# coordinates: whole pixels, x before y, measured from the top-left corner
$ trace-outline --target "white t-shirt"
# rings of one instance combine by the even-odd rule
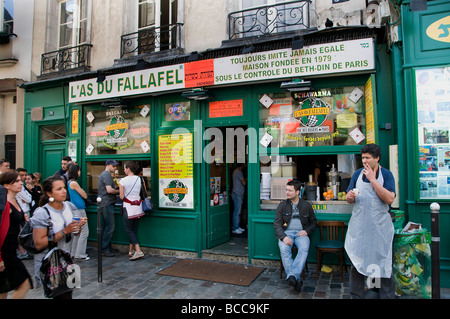
[[[141,177],[134,175],[130,176],[123,177],[118,183],[123,186],[124,190],[124,196],[130,201],[140,201]],[[138,218],[144,215],[142,209],[142,205],[132,205],[126,202],[123,202],[123,206],[127,212],[128,218],[132,219],[133,218]]]
[[[55,234],[59,232],[63,229],[73,221],[73,212],[77,212],[77,208],[70,202],[65,201],[63,204],[63,209],[59,210],[54,209],[50,205],[46,204],[45,206],[49,211],[51,218],[51,228],[48,235]],[[50,225],[50,221],[48,217],[48,214],[43,207],[38,207],[31,218],[31,223],[34,228],[46,228]],[[59,240],[57,243],[58,248],[62,249],[70,253],[71,241],[67,242],[64,240]]]
[[[138,200],[141,198],[139,197],[141,186],[141,181],[139,176],[133,175],[131,176],[127,176],[121,179],[119,183],[123,186],[124,190],[124,195],[128,200],[133,201]]]

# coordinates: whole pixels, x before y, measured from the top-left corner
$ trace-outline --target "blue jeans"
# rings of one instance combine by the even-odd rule
[[[115,204],[111,204],[102,208],[102,251],[107,252],[109,252],[111,248],[111,240],[114,230],[115,226],[114,213]]]
[[[293,242],[297,248],[298,252],[294,260],[292,257],[292,246],[287,245],[280,239],[278,243],[283,266],[285,270],[286,274],[286,278],[293,276],[298,280],[303,270],[308,255],[310,244],[310,240],[308,236],[297,236],[298,231],[286,231],[285,233]]]
[[[232,218],[232,231],[234,231],[238,229],[240,225],[240,220],[241,210],[243,202],[244,196],[243,194],[238,194],[234,192],[233,191],[231,195],[234,205],[233,215]]]

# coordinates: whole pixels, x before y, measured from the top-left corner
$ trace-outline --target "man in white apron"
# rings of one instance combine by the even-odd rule
[[[348,203],[355,203],[345,239],[345,249],[353,265],[350,275],[350,295],[352,299],[364,298],[364,277],[371,277],[369,288],[379,288],[379,297],[385,299],[395,297],[395,287],[392,277],[392,246],[394,234],[393,222],[389,210],[389,206],[395,198],[395,183],[392,173],[378,164],[381,157],[381,148],[375,144],[367,144],[361,150],[363,168],[357,170],[353,175],[347,191],[346,199]]]

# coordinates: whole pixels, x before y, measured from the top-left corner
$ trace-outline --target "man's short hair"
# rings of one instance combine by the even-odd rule
[[[381,148],[376,144],[370,143],[372,144],[367,144],[362,147],[360,153],[361,155],[365,153],[367,153],[371,154],[373,158],[377,158],[378,156],[381,160]]]
[[[6,159],[0,159],[0,165],[2,165],[4,163],[10,163],[10,161]]]
[[[28,171],[24,168],[18,168],[15,170],[19,173],[22,172],[26,172]]]
[[[301,186],[301,182],[296,179],[288,181],[287,185],[290,186],[294,186],[294,190],[296,191],[300,191]]]
[[[70,161],[72,161],[72,158],[69,156],[64,156],[64,158],[63,156],[61,160]]]

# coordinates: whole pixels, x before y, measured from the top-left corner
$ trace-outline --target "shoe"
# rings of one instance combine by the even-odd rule
[[[240,232],[245,232],[245,229],[243,229],[239,227],[238,230],[242,231]]]
[[[144,253],[142,252],[135,252],[134,255],[128,260],[133,261],[144,257]]]
[[[291,275],[286,281],[287,281],[288,285],[295,287],[297,283],[297,281],[295,277]]]
[[[242,230],[238,228],[238,229],[232,231],[233,234],[241,234],[244,232]]]
[[[296,283],[294,287],[295,290],[299,292],[300,290],[301,292],[301,288],[303,284],[303,282],[302,278],[299,278],[299,279]]]
[[[102,256],[109,257],[114,257],[115,255],[115,254],[109,251],[108,252],[104,252],[103,251]]]
[[[74,258],[76,262],[77,261],[86,261],[90,260],[90,257],[86,256],[88,257],[76,258]]]
[[[129,257],[133,257],[133,256],[135,252],[133,251],[129,251],[128,256]]]

